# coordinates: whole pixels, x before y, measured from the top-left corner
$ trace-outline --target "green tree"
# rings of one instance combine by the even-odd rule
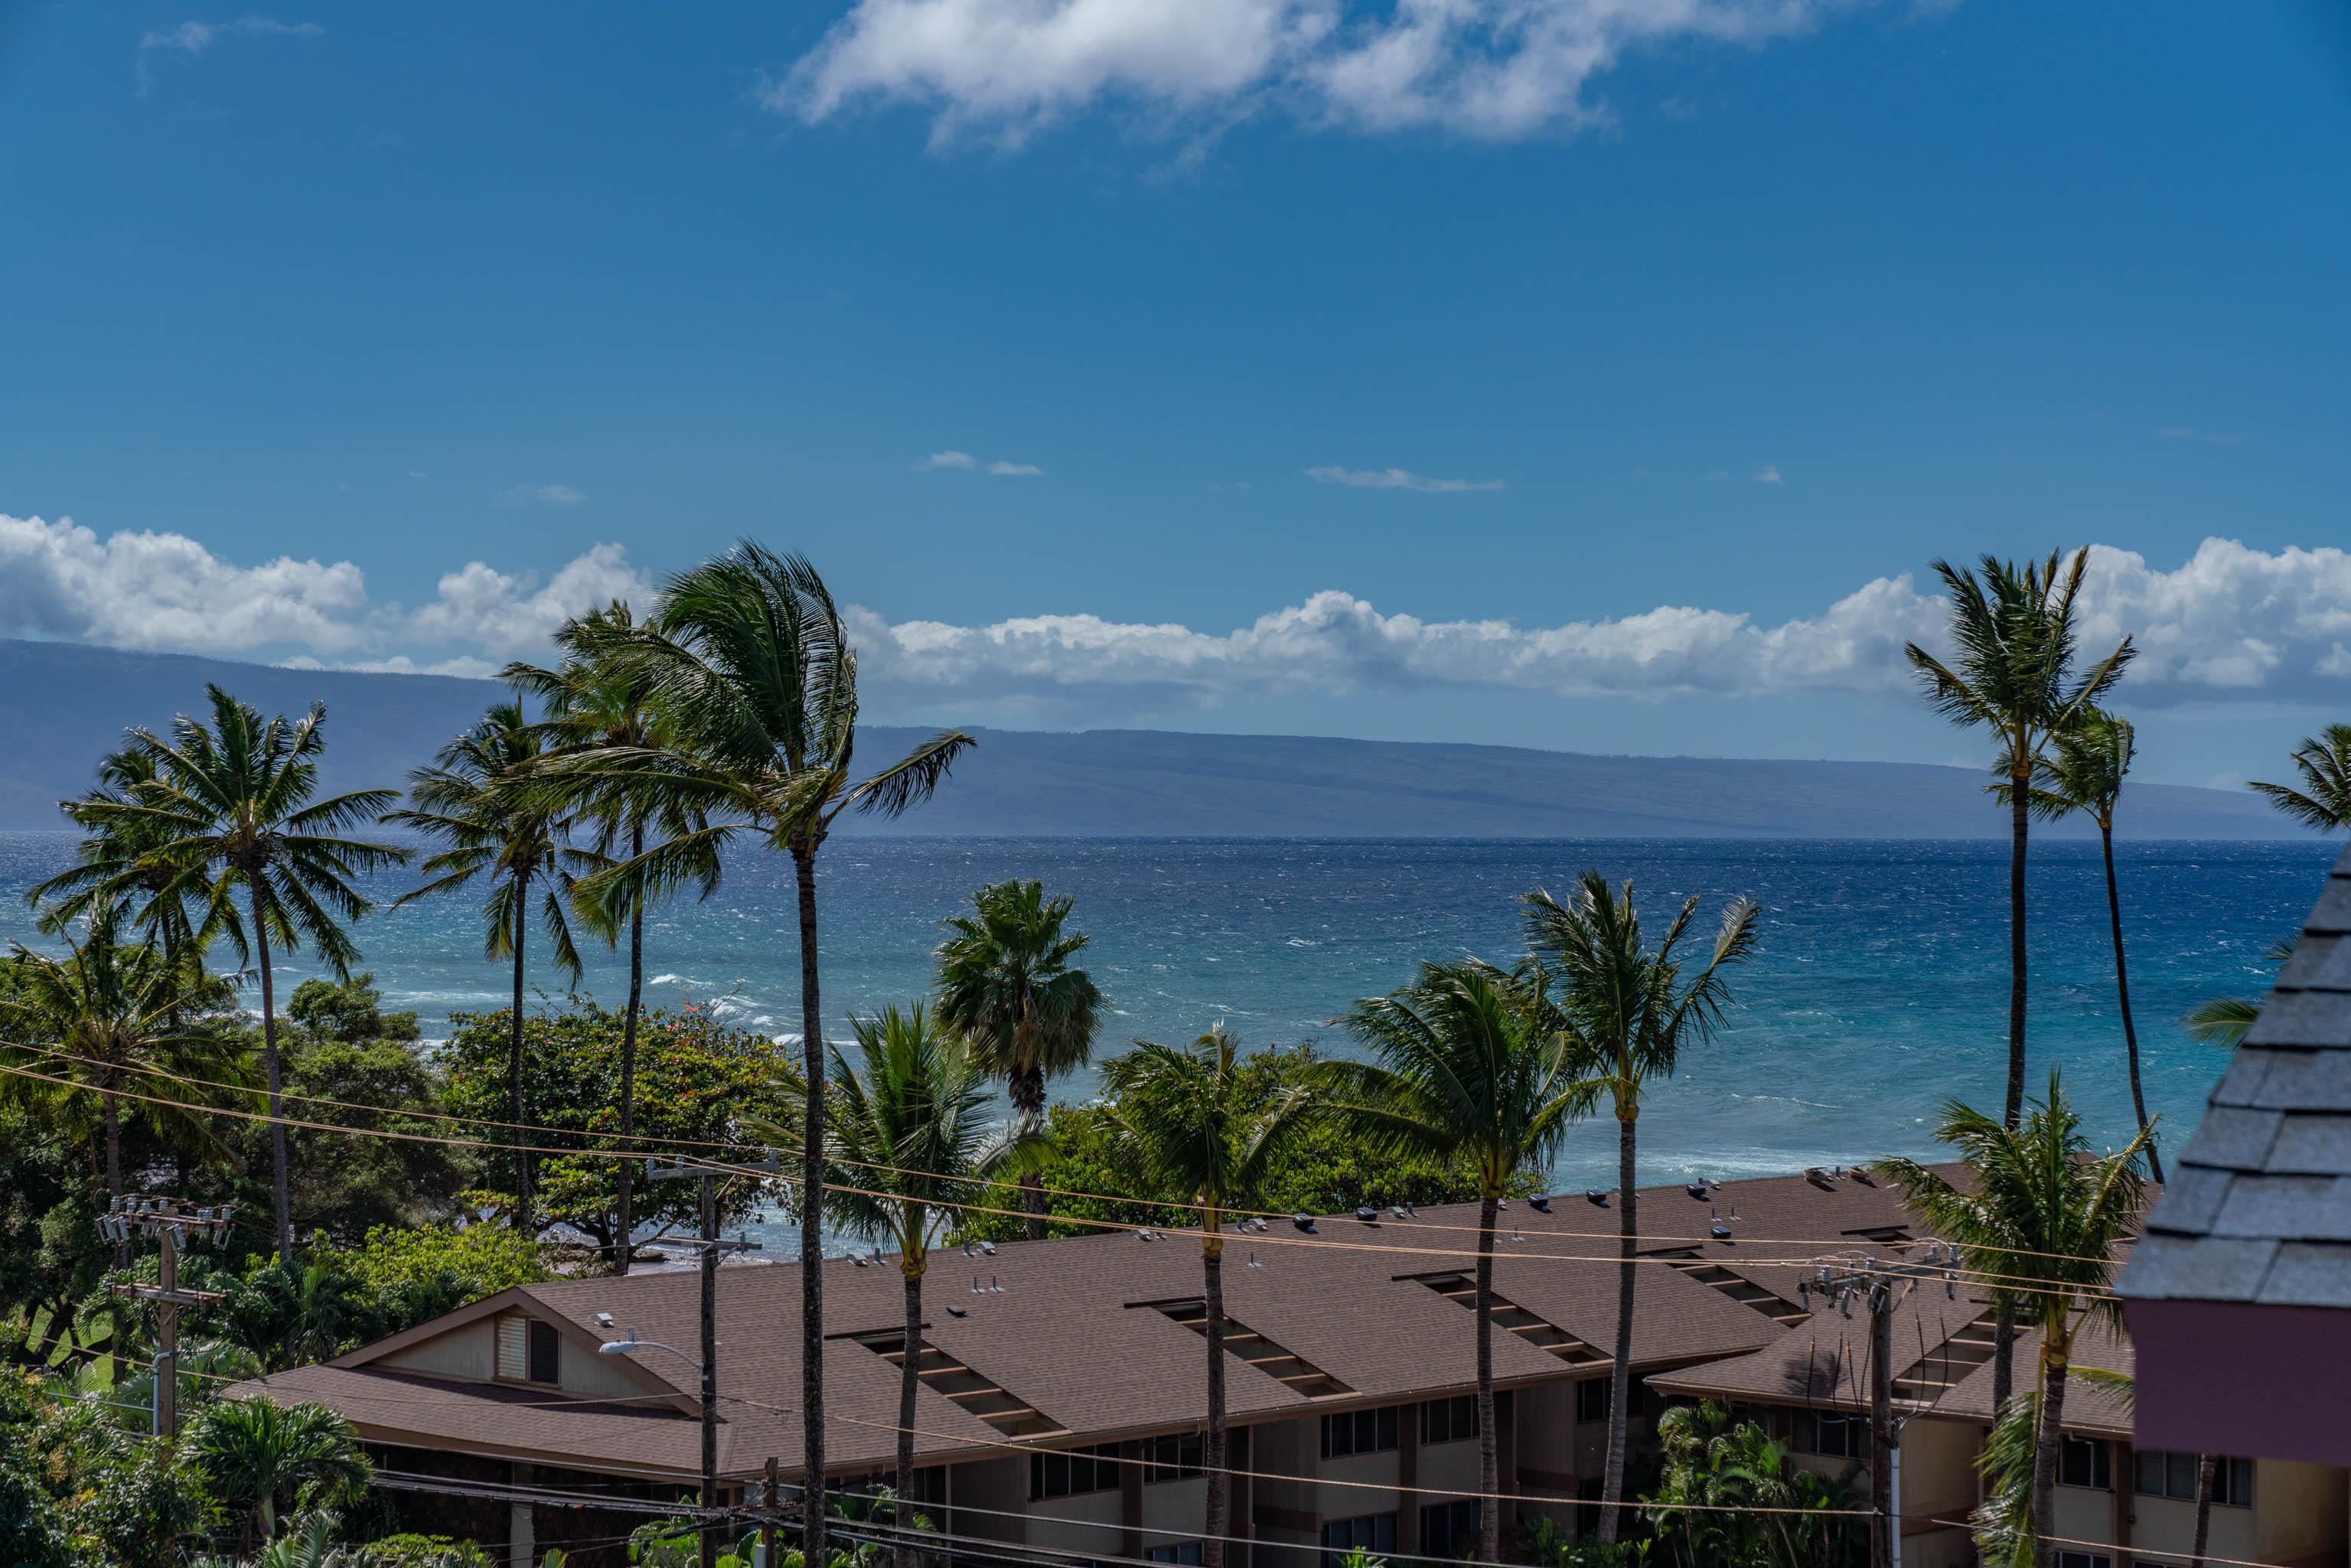
[[[1686,978],[1679,948],[1699,904],[1695,894],[1684,902],[1653,949],[1646,943],[1630,882],[1618,892],[1599,873],[1586,871],[1564,904],[1540,889],[1523,898],[1528,944],[1545,982],[1544,1000],[1573,1043],[1579,1071],[1609,1099],[1618,1125],[1620,1260],[1614,1360],[1603,1498],[1612,1506],[1624,1500],[1632,1336],[1637,1284],[1637,1120],[1650,1084],[1673,1076],[1684,1050],[1707,1044],[1718,1032],[1731,999],[1725,970],[1750,956],[1755,940],[1756,905],[1743,897],[1726,905],[1710,953],[1696,975]],[[1616,1542],[1622,1510],[1605,1506],[1600,1521],[1603,1541]]]
[[[13,1419],[0,1419],[0,1561],[25,1568],[74,1568],[74,1556],[57,1502],[48,1493],[26,1430]],[[0,1415],[14,1414],[0,1406]]]
[[[2255,781],[2248,785],[2292,818],[2322,833],[2351,829],[2351,725],[2337,724],[2325,727],[2316,737],[2305,738],[2291,755],[2303,788]]]
[[[315,800],[326,706],[316,703],[300,721],[264,717],[215,685],[207,686],[210,723],[183,715],[174,718],[168,741],[143,728],[130,731],[130,747],[153,771],[118,801],[84,800],[78,814],[87,826],[145,845],[133,864],[171,873],[145,906],[151,911],[177,903],[204,910],[193,941],[199,948],[225,936],[242,961],[258,961],[271,1130],[275,1232],[277,1247],[290,1253],[293,1239],[272,955],[311,948],[338,977],[347,975],[358,952],[345,928],[374,907],[355,884],[363,874],[407,862],[407,850],[345,836],[356,826],[374,820],[398,799],[395,790],[361,790]]]
[[[2035,1560],[2034,1480],[2042,1407],[2040,1389],[2031,1386],[2015,1394],[1998,1412],[1976,1460],[1984,1498],[1970,1517],[1987,1568],[2030,1568]],[[2135,1382],[2129,1375],[2077,1364],[2070,1369],[2071,1379],[2129,1398],[2135,1395]],[[2192,1568],[2201,1568],[2203,1532],[2209,1521],[2210,1488],[2200,1485]],[[2201,1457],[2199,1481],[2209,1483],[2210,1455]]]
[[[2046,1101],[2032,1103],[2020,1126],[2010,1128],[1954,1100],[1947,1103],[1938,1139],[1959,1152],[1970,1172],[1966,1190],[1911,1159],[1889,1158],[1877,1167],[1929,1229],[1957,1244],[1967,1270],[1992,1285],[1992,1295],[2042,1331],[2037,1383],[2041,1394],[2032,1495],[2039,1568],[2053,1562],[2049,1539],[2066,1385],[2074,1344],[2083,1325],[2095,1320],[2122,1333],[2120,1301],[2112,1293],[2116,1250],[2133,1234],[2144,1204],[2144,1182],[2137,1160],[2150,1134],[2144,1131],[2126,1148],[2095,1158],[2053,1070]]]
[[[372,1295],[381,1333],[390,1334],[517,1285],[552,1279],[531,1239],[504,1227],[435,1224],[419,1227],[382,1227],[373,1230],[344,1260],[351,1277]]]
[[[938,1027],[934,1015],[918,1003],[852,1019],[859,1053],[855,1066],[835,1047],[830,1074],[835,1097],[828,1120],[832,1181],[825,1201],[836,1220],[855,1235],[895,1248],[904,1287],[904,1332],[894,1490],[901,1500],[914,1497],[916,1399],[922,1359],[923,1294],[931,1249],[982,1181],[1030,1155],[1035,1136],[1003,1137],[993,1126],[987,1079],[961,1040]],[[798,1118],[789,1113],[747,1129],[787,1148],[798,1146]],[[802,1088],[795,1075],[780,1086],[788,1100],[798,1101]],[[912,1568],[915,1552],[901,1548],[901,1568]]]
[[[1143,1185],[1172,1202],[1189,1206],[1201,1236],[1207,1361],[1206,1524],[1201,1551],[1206,1568],[1221,1568],[1228,1521],[1228,1495],[1222,1228],[1228,1213],[1263,1202],[1267,1171],[1281,1145],[1293,1134],[1309,1111],[1310,1093],[1302,1084],[1272,1103],[1253,1102],[1238,1067],[1237,1043],[1220,1021],[1185,1048],[1142,1040],[1105,1065],[1102,1080]]]
[[[411,773],[409,809],[388,812],[382,820],[440,841],[448,846],[426,858],[421,868],[428,881],[397,900],[399,905],[486,880],[490,890],[485,901],[485,956],[488,960],[511,959],[512,999],[509,1013],[508,1078],[511,1120],[524,1124],[522,1034],[527,948],[534,883],[540,889],[539,919],[559,969],[575,982],[582,972],[565,908],[579,873],[595,870],[603,858],[570,843],[569,819],[526,788],[526,771],[543,753],[543,739],[515,702],[494,706],[476,725],[441,748],[434,764]],[[533,1168],[530,1134],[517,1124],[514,1220],[517,1229],[531,1232]]]
[[[1044,898],[1040,882],[1008,881],[983,887],[973,895],[974,914],[944,920],[948,935],[935,952],[941,1019],[966,1037],[985,1067],[1003,1075],[1019,1122],[1033,1129],[1044,1114],[1049,1077],[1076,1071],[1088,1062],[1102,999],[1088,972],[1070,963],[1091,941],[1087,934],[1065,929],[1073,901]],[[1022,1204],[1032,1217],[1028,1232],[1033,1239],[1046,1234],[1044,1192],[1033,1172],[1023,1179]]]
[[[1475,1293],[1476,1378],[1480,1462],[1480,1559],[1496,1563],[1499,1549],[1498,1442],[1492,1369],[1493,1237],[1499,1202],[1522,1172],[1546,1169],[1573,1122],[1591,1113],[1596,1086],[1577,1075],[1571,1034],[1558,1025],[1536,979],[1513,977],[1480,962],[1425,963],[1415,984],[1357,1003],[1343,1020],[1349,1031],[1373,1055],[1370,1063],[1332,1063],[1333,1110],[1374,1146],[1463,1161],[1479,1175],[1479,1210]]]
[[[745,540],[731,551],[669,579],[652,630],[629,638],[616,654],[643,670],[678,727],[672,747],[601,747],[569,766],[595,771],[607,796],[698,816],[707,825],[677,835],[582,883],[581,897],[600,904],[625,886],[643,899],[695,875],[737,834],[750,833],[793,862],[797,892],[804,1064],[802,1256],[820,1256],[822,1204],[808,1197],[823,1188],[825,1035],[820,981],[816,859],[841,813],[852,810],[894,819],[929,799],[972,738],[958,732],[940,733],[881,771],[860,778],[854,764],[857,706],[856,655],[831,592],[810,561]],[[824,1486],[822,1270],[802,1270],[803,1461],[809,1487]],[[810,1563],[826,1561],[823,1511],[809,1510],[802,1528],[802,1553]]]
[[[450,1212],[462,1193],[481,1185],[485,1161],[473,1148],[412,1139],[447,1136],[453,1129],[434,1118],[444,1113],[447,1070],[438,1056],[428,1058],[408,1044],[390,1038],[350,1043],[297,1030],[283,1043],[286,1096],[302,1118],[394,1136],[360,1135],[298,1127],[287,1131],[295,1218],[304,1237],[322,1233],[340,1245],[350,1245],[376,1227],[422,1224]],[[242,1135],[248,1145],[258,1145],[260,1131],[248,1124]]]
[[[324,1406],[311,1404],[281,1405],[257,1397],[218,1402],[199,1412],[183,1436],[185,1449],[221,1502],[243,1513],[239,1552],[246,1555],[276,1533],[276,1521],[284,1508],[338,1507],[360,1496],[373,1474],[347,1419]]]
[[[2138,1128],[2146,1134],[2150,1127],[2142,1085],[2140,1057],[2131,1004],[2113,841],[2115,815],[2127,772],[2135,755],[2135,728],[2130,722],[2093,706],[2081,711],[2074,722],[2056,736],[2054,749],[2042,758],[2033,792],[2035,808],[2045,816],[2087,815],[2100,831],[2120,1016],[2126,1042],[2128,1078]],[[2149,1135],[2145,1141],[2152,1178],[2160,1184],[2164,1177],[2156,1140]]]
[[[384,1040],[413,1045],[421,1037],[415,1011],[385,1013],[372,971],[335,980],[311,978],[298,985],[288,1003],[287,1013],[294,1023],[316,1040],[355,1045]]]
[[[1789,1463],[1785,1449],[1753,1422],[1737,1419],[1722,1404],[1709,1401],[1671,1407],[1659,1418],[1657,1435],[1662,1465],[1650,1519],[1667,1561],[1681,1568],[1856,1568],[1865,1554],[1865,1537],[1854,1520],[1840,1513],[1855,1506],[1851,1474],[1833,1481]]]
[[[609,753],[630,757],[674,751],[682,737],[645,664],[626,652],[638,627],[627,602],[615,601],[604,610],[566,622],[554,638],[564,659],[553,669],[520,663],[509,664],[501,677],[540,702],[547,715],[538,726],[553,756],[588,759],[590,766],[535,779],[534,788],[577,803],[584,821],[593,825],[599,854],[644,867],[649,832],[656,846],[706,827],[707,820],[674,797],[603,779],[592,761]],[[635,1130],[635,1064],[643,989],[643,921],[647,904],[687,878],[699,882],[704,897],[716,889],[720,869],[715,844],[704,838],[699,864],[664,862],[665,876],[615,878],[607,897],[577,903],[584,923],[611,946],[625,925],[629,944],[629,987],[624,1014],[617,1106],[621,1145],[629,1147]],[[634,1218],[634,1168],[624,1161],[617,1171],[618,1217],[610,1262],[617,1275],[630,1270]]]

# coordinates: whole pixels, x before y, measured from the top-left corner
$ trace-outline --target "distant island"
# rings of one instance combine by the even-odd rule
[[[1124,730],[1049,732],[974,729],[981,743],[935,802],[885,830],[850,817],[847,830],[952,836],[2004,838],[2008,824],[1973,770],[1917,764],[1597,756],[1497,746]],[[264,711],[298,712],[316,699],[330,707],[326,789],[397,786],[450,737],[475,720],[497,687],[483,681],[440,676],[304,670],[47,643],[0,640],[0,830],[59,829],[57,801],[88,789],[90,766],[133,724],[159,726],[201,702],[204,683],[217,681]],[[2283,839],[2304,832],[2250,793],[2133,783],[2116,832],[2133,839]],[[875,727],[872,756],[898,756],[918,731]],[[2077,838],[2094,831],[2074,818],[2036,831]]]

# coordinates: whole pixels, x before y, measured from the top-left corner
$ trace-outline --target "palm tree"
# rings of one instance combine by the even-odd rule
[[[2011,1126],[2017,1122],[2024,1092],[2027,977],[2025,876],[2032,780],[2049,744],[2110,690],[2135,653],[2128,637],[2078,679],[2072,674],[2078,639],[2074,607],[2088,559],[2085,548],[2067,558],[2053,550],[2044,562],[2018,563],[1983,556],[1979,575],[1939,559],[1932,564],[1951,598],[1949,633],[1958,656],[1949,665],[1915,643],[1906,648],[1936,710],[1956,724],[1988,728],[1995,742],[1993,790],[2010,804],[2011,821],[2010,1055],[2003,1120]]]
[[[1637,1118],[1650,1082],[1673,1076],[1684,1049],[1711,1041],[1731,1000],[1725,970],[1752,954],[1757,910],[1751,900],[1738,898],[1725,907],[1711,951],[1697,975],[1685,981],[1678,949],[1698,907],[1698,896],[1687,898],[1653,949],[1646,944],[1629,881],[1618,891],[1599,873],[1586,871],[1565,904],[1539,889],[1522,899],[1530,950],[1546,979],[1545,997],[1576,1045],[1580,1070],[1607,1094],[1619,1127],[1619,1258],[1618,1305],[1603,1503],[1623,1501],[1630,1394],[1630,1363],[1636,1287]],[[1603,1541],[1617,1541],[1621,1510],[1607,1506],[1600,1519]]]
[[[1251,1104],[1238,1073],[1236,1040],[1218,1023],[1185,1048],[1138,1040],[1132,1050],[1105,1064],[1103,1079],[1121,1143],[1131,1155],[1145,1188],[1170,1201],[1194,1207],[1201,1232],[1207,1381],[1207,1421],[1203,1457],[1206,1478],[1206,1522],[1201,1549],[1204,1568],[1222,1568],[1228,1509],[1222,1220],[1228,1210],[1262,1204],[1269,1161],[1298,1129],[1308,1106],[1308,1091],[1299,1084],[1270,1103]]]
[[[2019,1127],[1995,1121],[1955,1100],[1948,1103],[1938,1139],[1961,1152],[1970,1176],[1967,1191],[1909,1158],[1887,1158],[1878,1167],[1928,1228],[1959,1246],[1965,1267],[2042,1333],[2037,1382],[2041,1396],[2033,1470],[2032,1516],[2039,1568],[2052,1563],[2052,1518],[2067,1377],[2074,1345],[2082,1326],[2095,1319],[2121,1333],[2120,1301],[2111,1291],[2116,1249],[2133,1234],[2143,1207],[2144,1183],[2137,1160],[2151,1132],[2143,1131],[2124,1149],[2095,1158],[2053,1070],[2046,1101],[2032,1103]]]
[[[186,1011],[214,1012],[227,1003],[232,988],[192,965],[172,963],[156,946],[120,941],[123,906],[110,895],[85,902],[86,928],[62,958],[16,945],[10,986],[0,991],[0,1022],[23,1029],[26,1043],[0,1048],[0,1058],[74,1084],[70,1089],[23,1078],[9,1080],[25,1097],[37,1096],[70,1135],[88,1136],[87,1105],[97,1101],[106,1190],[110,1200],[122,1197],[122,1092],[128,1085],[143,1098],[130,1103],[130,1110],[181,1148],[214,1148],[201,1094],[187,1080],[238,1083],[248,1078],[247,1057],[227,1031],[182,1026]],[[116,1267],[129,1267],[127,1242],[117,1242]]]
[[[2242,1042],[2263,1005],[2259,998],[2220,997],[2198,1004],[2185,1016],[2184,1022],[2190,1036],[2204,1043],[2216,1045],[2233,1050]],[[2296,941],[2291,936],[2273,940],[2263,950],[2264,961],[2281,966],[2292,957]]]
[[[495,705],[475,726],[442,747],[434,765],[412,772],[409,794],[414,807],[384,814],[384,823],[409,828],[449,845],[423,862],[425,883],[398,898],[395,907],[486,878],[492,885],[485,904],[485,957],[511,959],[508,1072],[512,1117],[522,1146],[517,1155],[516,1230],[531,1235],[532,1168],[527,1124],[523,1053],[526,952],[533,883],[540,884],[539,918],[559,969],[576,981],[582,969],[566,915],[566,902],[580,873],[600,867],[604,858],[570,844],[569,821],[559,811],[521,787],[526,770],[543,754],[541,736],[526,719],[518,703]]]
[[[1043,1117],[1049,1077],[1073,1071],[1088,1062],[1102,997],[1088,973],[1070,963],[1091,941],[1086,934],[1064,929],[1073,901],[1044,897],[1040,882],[1008,881],[983,887],[973,895],[974,913],[944,920],[948,935],[935,954],[939,987],[938,1009],[942,1022],[964,1034],[983,1063],[1004,1076],[1017,1120],[1032,1127]],[[1032,1171],[1021,1179],[1029,1238],[1041,1239],[1047,1231],[1041,1179]]]
[[[852,810],[894,819],[930,798],[972,738],[943,731],[881,771],[859,779],[852,768],[857,710],[856,656],[835,601],[810,562],[744,540],[733,550],[669,579],[658,617],[614,650],[648,678],[654,698],[672,714],[679,734],[670,747],[602,747],[562,765],[595,774],[607,797],[696,814],[704,822],[582,882],[580,897],[595,903],[631,884],[645,898],[698,874],[735,835],[747,831],[791,857],[797,883],[805,1094],[800,1254],[811,1262],[821,1256],[825,1046],[820,991],[816,858],[842,812]],[[822,1269],[802,1269],[803,1458],[810,1495],[820,1495],[824,1482]],[[826,1563],[824,1511],[804,1510],[802,1550],[806,1563]]]
[[[923,1352],[923,1294],[931,1248],[953,1223],[974,1189],[1007,1166],[1031,1158],[1038,1145],[1033,1136],[1000,1137],[992,1127],[987,1076],[957,1036],[940,1028],[934,1014],[920,1003],[852,1019],[862,1071],[854,1069],[836,1046],[830,1055],[835,1099],[828,1115],[829,1160],[836,1169],[826,1206],[843,1227],[872,1242],[889,1242],[897,1252],[904,1283],[904,1331],[894,1489],[902,1509],[910,1509],[914,1496],[916,1400]],[[799,1135],[792,1127],[747,1124],[758,1134],[789,1148]],[[900,1550],[900,1562],[910,1568],[915,1555],[910,1546]],[[787,1085],[786,1099],[799,1099],[804,1085]]]
[[[1987,1568],[2032,1568],[2037,1540],[2033,1521],[2034,1480],[2042,1406],[2040,1390],[2028,1387],[1998,1410],[1976,1464],[1983,1481],[1984,1500],[1970,1515]],[[2112,1393],[2126,1402],[2135,1399],[2135,1379],[2128,1374],[2077,1364],[2069,1374],[2074,1381]],[[2209,1521],[2209,1492],[2200,1494],[2193,1568],[2202,1568],[2202,1531]]]
[[[1577,1076],[1573,1040],[1545,1004],[1537,978],[1521,979],[1473,961],[1425,964],[1416,981],[1381,998],[1361,999],[1343,1021],[1374,1059],[1370,1063],[1332,1063],[1335,1110],[1376,1146],[1464,1164],[1478,1181],[1480,1196],[1475,1293],[1476,1371],[1481,1483],[1479,1557],[1489,1563],[1499,1559],[1498,1452],[1491,1360],[1494,1232],[1499,1204],[1514,1179],[1547,1166],[1573,1121],[1591,1112],[1597,1085]]]
[[[355,1500],[366,1488],[373,1473],[348,1421],[339,1414],[315,1403],[281,1406],[265,1397],[226,1400],[206,1407],[189,1424],[184,1448],[221,1500],[244,1509],[240,1556],[274,1534],[280,1506],[335,1505]]]
[[[2247,787],[2269,799],[2281,810],[2321,833],[2351,829],[2351,725],[2338,724],[2326,727],[2318,737],[2306,738],[2291,755],[2304,789],[2255,781]]]
[[[604,610],[567,622],[554,638],[565,659],[553,670],[521,663],[507,664],[501,678],[540,701],[547,715],[538,726],[552,756],[669,749],[676,740],[675,727],[643,666],[623,652],[637,628],[628,603],[617,600]],[[596,825],[595,850],[601,856],[643,860],[649,829],[660,840],[707,825],[678,804],[622,789],[600,790],[591,768],[576,776],[551,774],[537,787],[576,785],[582,819]],[[619,1146],[633,1147],[637,1036],[643,1009],[644,914],[650,890],[636,880],[618,879],[606,900],[574,903],[589,927],[613,946],[625,921],[629,943],[629,979],[618,1090]],[[622,1159],[617,1165],[617,1216],[611,1265],[616,1274],[627,1274],[632,1260],[634,1163]],[[713,853],[695,874],[705,898],[717,888],[719,866]]]
[[[2139,1053],[2131,1006],[2113,843],[2114,817],[2127,770],[2135,756],[2135,728],[2130,722],[2093,706],[2081,711],[2074,722],[2056,736],[2053,752],[2043,758],[2033,790],[2033,806],[2043,816],[2087,815],[2100,831],[2121,1021],[2126,1040],[2129,1083],[2138,1126],[2144,1134],[2150,1126],[2143,1092]],[[2153,1180],[2164,1180],[2157,1143],[2149,1136],[2146,1145]]]
[[[194,934],[185,900],[156,898],[172,881],[172,871],[150,854],[162,841],[155,824],[107,809],[134,804],[141,790],[159,784],[154,755],[132,745],[108,755],[99,763],[97,785],[82,799],[58,803],[64,814],[89,831],[78,846],[78,863],[33,886],[26,895],[27,904],[42,910],[41,927],[55,934],[86,915],[96,902],[141,900],[139,919],[147,940],[159,946],[168,961],[195,950]]]
[[[359,954],[345,928],[374,908],[354,883],[362,875],[407,862],[407,849],[343,836],[353,827],[375,819],[399,799],[396,790],[359,790],[315,800],[325,706],[314,703],[302,719],[266,718],[214,684],[206,685],[210,723],[184,715],[174,717],[168,741],[143,728],[129,731],[130,747],[152,772],[117,800],[84,800],[77,810],[86,826],[141,847],[126,871],[166,870],[170,874],[134,917],[143,924],[165,920],[173,904],[204,910],[193,941],[197,949],[225,936],[243,962],[258,959],[271,1134],[275,1234],[280,1256],[292,1256],[287,1132],[281,1118],[281,1066],[277,1040],[273,955],[311,948],[340,979]]]

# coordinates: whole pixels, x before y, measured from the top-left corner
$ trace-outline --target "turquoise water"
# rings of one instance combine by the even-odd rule
[[[998,841],[837,838],[820,862],[825,1000],[829,1019],[921,993],[939,920],[987,880],[1031,875],[1076,900],[1094,972],[1113,1009],[1102,1053],[1131,1038],[1186,1039],[1220,1017],[1248,1042],[1346,1042],[1324,1022],[1354,998],[1405,981],[1418,959],[1470,954],[1507,961],[1517,948],[1516,895],[1537,883],[1561,889],[1585,866],[1632,881],[1655,925],[1687,894],[1701,894],[1707,932],[1723,898],[1744,892],[1763,906],[1758,956],[1737,975],[1730,1028],[1659,1092],[1642,1121],[1645,1180],[1727,1176],[1927,1150],[1938,1103],[1950,1094],[1997,1109],[2005,1067],[2007,850],[2001,842],[1629,841]],[[2179,1029],[2180,1015],[2206,996],[2265,988],[2264,946],[2298,929],[2335,852],[2319,843],[2134,843],[2118,852],[2148,1099],[2179,1145],[2225,1061]],[[2098,1143],[2127,1137],[2129,1109],[2096,845],[2051,842],[2034,847],[2032,881],[2033,1083],[2059,1062]],[[658,1000],[705,1002],[741,1026],[798,1033],[797,935],[787,868],[747,852],[707,903],[678,903],[648,921],[647,972]],[[455,899],[371,916],[356,934],[390,1005],[422,1011],[429,1036],[451,1010],[502,1007],[505,972],[483,960],[477,907]],[[0,941],[33,937],[18,892],[70,857],[64,834],[0,834]],[[1613,1129],[1596,1124],[1574,1135],[1559,1166],[1562,1186],[1614,1180]],[[626,982],[619,956],[597,955],[584,989],[617,1003]],[[1073,1079],[1056,1092],[1083,1097],[1091,1083]]]

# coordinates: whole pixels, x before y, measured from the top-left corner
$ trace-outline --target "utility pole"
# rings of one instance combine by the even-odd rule
[[[758,1250],[760,1245],[740,1239],[729,1241],[719,1239],[716,1186],[719,1173],[692,1166],[683,1158],[667,1166],[648,1157],[645,1171],[648,1181],[692,1178],[698,1180],[700,1274],[700,1362],[702,1503],[705,1510],[717,1509],[717,1388],[716,1312],[716,1277],[720,1253]],[[698,1535],[701,1568],[716,1568],[718,1555],[717,1529],[706,1514]],[[779,1169],[779,1164],[771,1153],[767,1166]]]
[[[1799,1296],[1809,1308],[1812,1295],[1821,1294],[1849,1317],[1855,1299],[1864,1302],[1869,1321],[1870,1491],[1873,1520],[1870,1568],[1900,1568],[1899,1441],[1907,1418],[1896,1420],[1892,1398],[1892,1317],[1895,1309],[1921,1279],[1942,1279],[1948,1293],[1956,1296],[1958,1250],[1932,1243],[1920,1261],[1850,1257],[1818,1260],[1816,1273],[1799,1281]]]
[[[772,1455],[767,1458],[762,1496],[763,1511],[758,1551],[754,1568],[778,1568],[778,1561],[776,1549],[777,1520],[781,1502],[778,1459]]]
[[[154,1302],[158,1319],[158,1353],[154,1360],[153,1433],[168,1443],[176,1440],[178,1427],[177,1391],[178,1315],[181,1308],[210,1305],[224,1299],[220,1292],[181,1290],[178,1281],[179,1249],[193,1235],[217,1243],[228,1226],[231,1207],[192,1207],[167,1197],[125,1196],[115,1199],[97,1222],[100,1237],[125,1249],[133,1236],[154,1237],[161,1246],[159,1285],[118,1281],[109,1287],[112,1297]],[[114,1351],[119,1364],[121,1351],[119,1343]]]

